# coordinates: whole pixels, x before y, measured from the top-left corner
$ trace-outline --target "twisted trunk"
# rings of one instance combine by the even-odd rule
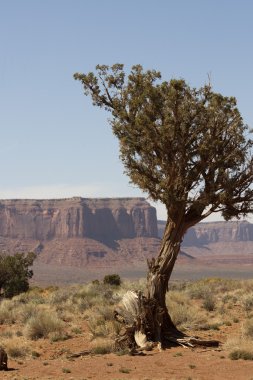
[[[215,340],[207,341],[192,337],[187,336],[178,330],[174,324],[169,314],[166,304],[166,294],[168,290],[168,283],[180,250],[181,242],[189,224],[185,223],[183,211],[177,218],[169,219],[166,225],[158,257],[148,261],[147,290],[146,296],[143,296],[142,292],[130,292],[130,295],[126,294],[125,305],[127,312],[122,319],[122,309],[119,313],[115,310],[115,319],[122,323],[126,324],[126,328],[124,334],[116,340],[117,345],[122,347],[122,344],[132,349],[139,347],[142,349],[150,349],[152,346],[152,342],[157,342],[160,347],[164,347],[170,342],[187,347],[193,347],[197,345],[206,346],[218,346],[219,342]],[[128,323],[129,315],[135,310],[133,314],[134,323]]]
[[[148,262],[148,267],[149,269],[147,277],[147,300],[155,300],[157,306],[154,312],[153,339],[162,343],[167,337],[182,338],[184,335],[174,325],[170,317],[166,304],[166,294],[168,290],[168,283],[170,278],[177,258],[179,253],[181,244],[185,231],[185,226],[182,217],[179,216],[176,221],[168,220],[165,230],[160,250],[157,258]]]

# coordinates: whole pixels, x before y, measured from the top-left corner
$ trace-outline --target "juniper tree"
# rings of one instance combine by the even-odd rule
[[[181,335],[171,321],[165,302],[165,296],[172,271],[179,252],[182,240],[187,230],[213,213],[220,212],[226,220],[243,216],[252,211],[253,191],[251,187],[253,176],[251,150],[252,142],[249,138],[249,129],[244,123],[234,97],[227,97],[213,91],[209,83],[198,89],[192,88],[182,79],[162,80],[160,72],[152,70],[144,71],[141,65],[133,66],[127,77],[122,64],[116,64],[112,66],[98,65],[95,71],[87,74],[75,73],[74,78],[82,83],[85,95],[90,96],[94,105],[109,111],[112,117],[110,121],[113,132],[119,140],[120,156],[125,168],[125,172],[130,178],[131,182],[147,193],[152,200],[162,202],[166,207],[168,217],[158,256],[148,263],[148,291],[147,298],[156,302],[156,310],[160,310],[159,322],[155,324],[153,335],[172,336],[177,338]]]
[[[0,296],[2,289],[4,297],[10,298],[16,295],[29,289],[29,279],[31,279],[33,275],[33,271],[29,268],[33,265],[34,258],[36,257],[34,253],[30,252],[26,254],[22,253],[17,253],[13,256],[2,254],[0,252]]]

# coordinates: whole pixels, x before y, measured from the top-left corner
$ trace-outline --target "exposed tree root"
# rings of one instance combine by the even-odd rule
[[[162,349],[172,344],[181,346],[187,348],[193,348],[198,346],[213,347],[219,347],[219,341],[215,340],[204,340],[197,337],[188,336],[179,331],[174,325],[169,316],[167,310],[160,307],[155,299],[147,299],[141,292],[135,293],[137,292],[128,291],[124,296],[122,300],[122,307],[114,312],[114,318],[124,326],[121,332],[115,341],[116,349],[129,349],[131,353],[146,350],[151,350],[155,347]]]
[[[92,353],[92,351],[90,350],[85,350],[77,353],[71,354],[67,356],[67,359],[72,359],[77,358],[83,356],[91,355]]]
[[[189,336],[185,336],[185,338],[176,338],[172,336],[170,337],[166,337],[166,340],[173,343],[177,344],[185,348],[193,348],[198,346],[211,347],[218,347],[220,343],[219,341],[215,340],[205,340],[198,338]]]

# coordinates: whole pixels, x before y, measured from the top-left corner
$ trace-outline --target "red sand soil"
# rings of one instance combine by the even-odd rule
[[[90,343],[88,329],[84,323],[82,335],[74,337],[66,341],[50,343],[48,339],[41,339],[32,343],[32,348],[40,353],[40,357],[34,359],[30,356],[14,360],[9,358],[9,371],[0,373],[0,379],[18,380],[47,379],[56,380],[64,379],[81,380],[88,379],[121,380],[125,379],[134,380],[191,380],[253,380],[253,361],[233,361],[228,358],[228,353],[222,346],[218,349],[204,348],[187,349],[182,347],[175,347],[159,352],[157,348],[150,352],[146,352],[144,356],[131,356],[127,355],[119,356],[114,354],[98,355],[88,355],[74,359],[66,358],[71,353],[76,353],[90,348]],[[222,342],[231,334],[236,332],[238,325],[226,326],[220,331],[203,331],[202,338],[218,339]]]

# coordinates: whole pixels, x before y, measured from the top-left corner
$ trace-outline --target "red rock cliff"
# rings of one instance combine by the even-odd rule
[[[143,198],[120,198],[92,199],[76,197],[68,199],[40,200],[4,200],[0,201],[0,236],[7,238],[18,239],[31,239],[43,241],[50,240],[56,238],[82,238],[86,237],[101,241],[109,239],[117,240],[119,239],[139,237],[157,237],[157,221],[155,208],[150,206],[148,202]]]

